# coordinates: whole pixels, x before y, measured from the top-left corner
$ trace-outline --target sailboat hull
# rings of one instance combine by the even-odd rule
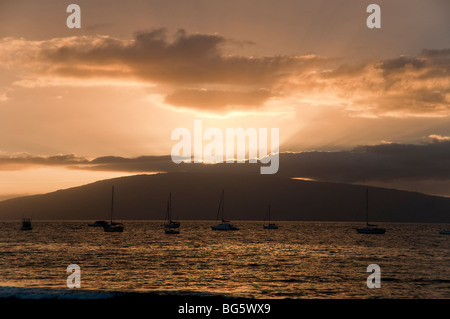
[[[179,234],[180,232],[179,228],[180,226],[180,222],[172,220],[172,210],[171,197],[171,193],[169,193],[169,199],[167,202],[167,222],[168,223],[164,224],[165,232],[167,234]]]
[[[163,225],[167,228],[178,228],[180,227],[180,223],[178,222],[173,222]]]
[[[270,222],[270,210],[271,206],[269,204],[268,214],[269,220],[267,225],[265,224],[263,225],[263,229],[278,229],[278,228],[277,224],[273,223]]]
[[[231,224],[227,223],[222,223],[220,224],[215,226],[211,226],[212,230],[220,230],[225,231],[234,230],[238,230],[240,229],[236,227]]]
[[[361,234],[383,234],[385,233],[385,229],[383,228],[375,228],[367,227],[365,228],[357,228],[356,231]]]
[[[222,216],[222,221],[220,224],[211,226],[211,229],[214,230],[227,231],[234,230],[238,230],[240,229],[234,226],[223,218],[224,214],[224,191],[222,191],[221,199],[220,199],[218,212],[217,213],[217,217],[219,217],[219,213],[221,212]]]
[[[29,219],[24,219],[22,223],[21,230],[32,230],[31,220]]]
[[[383,228],[374,227],[377,225],[369,224],[369,197],[368,193],[369,191],[370,190],[366,189],[366,227],[362,228],[357,228],[356,231],[360,234],[383,234],[385,233],[385,229]]]

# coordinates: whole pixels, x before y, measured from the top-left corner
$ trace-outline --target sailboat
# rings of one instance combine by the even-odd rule
[[[31,219],[25,218],[23,218],[22,223],[21,230],[32,230]]]
[[[263,228],[266,229],[278,229],[278,225],[274,223],[270,223],[270,210],[271,206],[269,204],[268,213],[268,225],[265,225],[264,223]]]
[[[219,224],[214,226],[211,226],[212,230],[225,230],[223,231],[232,230],[238,230],[240,229],[236,227],[231,224],[230,223],[230,222],[223,219],[224,213],[224,191],[222,191],[222,195],[219,203],[219,207],[216,219],[216,222],[220,213],[221,213],[221,221],[223,221]]]
[[[123,232],[124,228],[123,224],[113,222],[113,218],[114,202],[114,185],[112,188],[111,213],[111,219],[110,224],[107,224],[103,226],[105,232]]]
[[[385,233],[385,229],[376,227],[378,225],[369,224],[368,219],[368,189],[366,189],[366,227],[362,228],[357,228],[356,231],[361,234],[383,234]]]
[[[178,228],[180,227],[180,223],[172,220],[172,212],[171,197],[171,193],[169,193],[169,199],[167,203],[167,222],[164,226],[166,235],[167,234],[179,234],[180,232]]]

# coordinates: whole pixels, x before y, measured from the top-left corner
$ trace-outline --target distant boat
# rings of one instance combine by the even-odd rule
[[[22,221],[21,231],[22,230],[32,230],[31,219],[24,218]]]
[[[266,229],[278,229],[278,225],[274,223],[270,223],[270,215],[271,209],[270,211],[271,206],[269,204],[268,213],[268,223],[267,225],[263,225],[263,228]]]
[[[164,226],[166,235],[167,234],[179,234],[180,232],[178,228],[180,227],[180,223],[172,220],[172,212],[171,197],[171,193],[169,193],[169,199],[167,203],[167,222]]]
[[[356,231],[361,234],[383,234],[385,233],[385,229],[376,227],[378,225],[369,224],[368,219],[368,210],[369,212],[368,205],[368,189],[366,189],[366,227],[362,228],[357,228]]]
[[[107,223],[109,222],[103,221],[96,221],[93,223],[88,224],[88,226],[93,227],[103,227],[109,224]]]
[[[114,202],[114,185],[112,188],[111,213],[111,217],[110,215],[111,220],[110,223],[103,226],[105,232],[123,232],[124,228],[123,224],[113,222],[113,218]]]
[[[238,230],[240,229],[236,227],[229,223],[231,222],[224,220],[223,215],[224,217],[224,191],[222,191],[222,195],[219,203],[219,207],[216,219],[216,222],[218,218],[220,213],[221,213],[221,221],[223,221],[219,224],[214,226],[211,226],[212,230],[222,230],[226,231],[231,230]]]

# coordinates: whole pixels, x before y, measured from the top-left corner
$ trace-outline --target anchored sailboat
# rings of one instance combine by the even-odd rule
[[[231,222],[224,220],[223,215],[224,217],[224,191],[222,191],[222,195],[219,203],[219,207],[216,219],[216,222],[218,218],[220,213],[221,213],[221,221],[223,221],[219,224],[214,226],[211,226],[212,230],[238,230],[240,229],[236,227],[229,223]]]
[[[264,223],[263,228],[266,229],[278,229],[278,225],[274,223],[271,223],[270,221],[270,217],[271,207],[269,204],[268,211],[268,225],[265,225]]]
[[[178,228],[180,227],[180,223],[172,220],[172,212],[171,197],[171,193],[169,193],[169,199],[167,203],[167,220],[168,222],[164,225],[166,234],[179,234],[180,232]]]
[[[359,233],[364,234],[383,234],[385,233],[385,229],[376,227],[378,225],[369,224],[368,219],[368,210],[369,212],[368,205],[368,189],[366,189],[366,227],[362,228],[358,228],[355,230]]]
[[[27,218],[23,218],[22,223],[21,230],[32,230],[31,219]]]
[[[113,222],[114,201],[114,185],[112,188],[112,189],[111,212],[110,217],[111,218],[110,223],[103,226],[105,232],[123,232],[124,228],[123,224]]]

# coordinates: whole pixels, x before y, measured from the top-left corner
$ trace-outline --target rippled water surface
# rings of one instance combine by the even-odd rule
[[[438,234],[443,227],[437,224],[382,224],[387,230],[385,235],[369,235],[357,234],[354,228],[361,225],[349,223],[281,222],[279,230],[264,230],[261,222],[234,222],[240,231],[221,232],[211,230],[212,221],[182,221],[180,235],[165,235],[161,221],[127,221],[123,233],[105,233],[102,228],[87,227],[90,221],[73,221],[41,222],[35,221],[33,231],[20,231],[20,222],[0,222],[0,286],[66,288],[67,269],[68,264],[78,264],[81,268],[81,283],[83,289],[114,291],[183,291],[226,294],[234,296],[260,298],[450,298],[450,236]],[[366,280],[369,275],[366,271],[368,264],[378,264],[381,268],[381,289],[367,289]]]

